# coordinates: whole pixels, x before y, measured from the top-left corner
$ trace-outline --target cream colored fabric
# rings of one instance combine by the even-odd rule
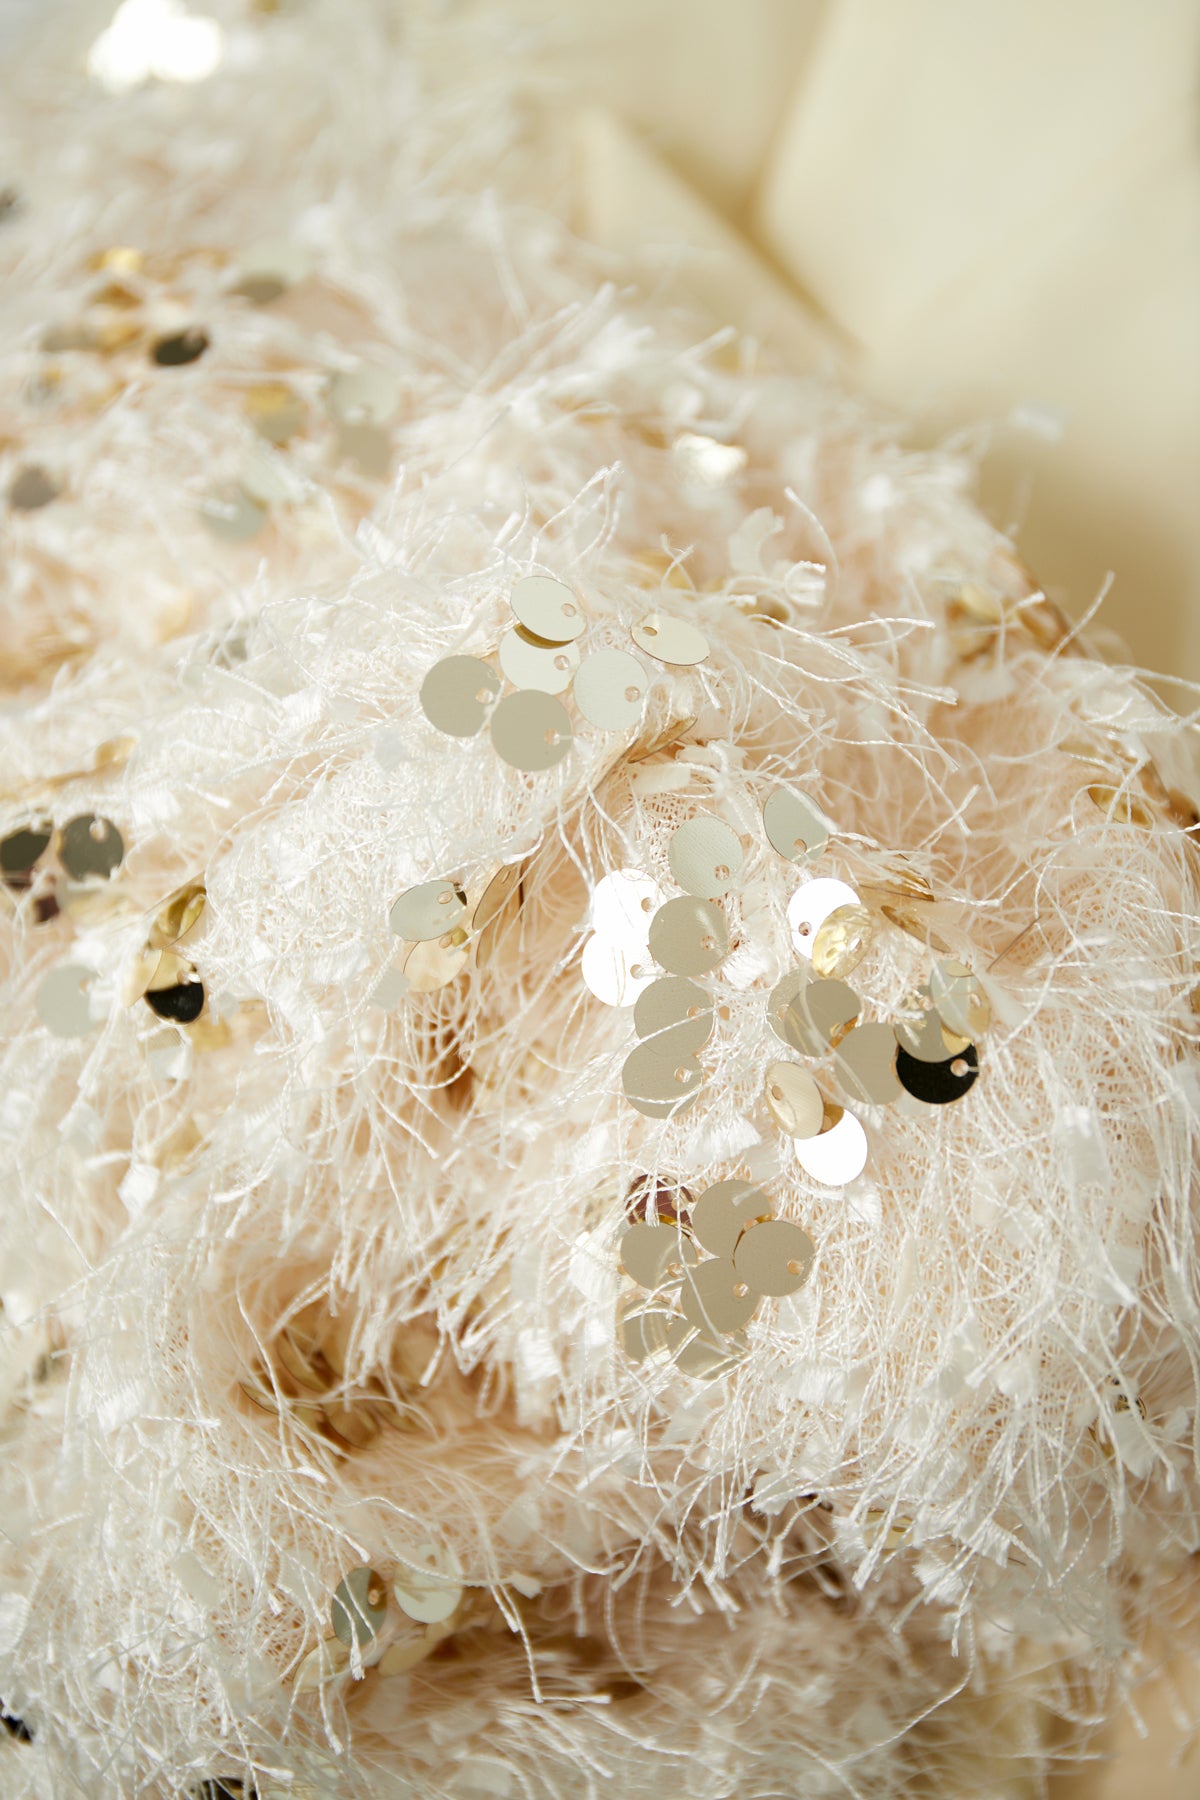
[[[914,420],[923,438],[995,420],[984,476],[984,500],[1002,524],[1016,523],[1029,564],[1076,615],[1088,610],[1111,571],[1114,585],[1099,617],[1148,665],[1200,681],[1200,134],[1197,128],[1198,0],[770,0],[531,0],[518,0],[529,79],[546,91],[600,102],[617,114],[793,282],[797,305],[830,327],[821,342],[847,343],[846,376]],[[596,133],[592,207],[627,247],[644,202],[646,229],[663,237],[662,180],[634,184],[628,162]],[[738,274],[719,279],[709,265],[708,293],[735,316]],[[733,254],[742,265],[758,308],[768,270]],[[695,225],[694,203],[680,199],[680,232]],[[483,15],[509,10],[502,0],[475,0]]]
[[[1003,432],[988,472],[989,497],[1006,522],[1018,518],[1027,559],[1078,614],[1112,571],[1116,580],[1100,619],[1126,636],[1135,654],[1160,670],[1200,678],[1200,139],[1197,127],[1200,7],[1186,0],[836,0],[803,71],[780,140],[764,169],[755,221],[769,250],[860,345],[861,381],[934,431],[1019,409],[1061,424],[1057,443]]]

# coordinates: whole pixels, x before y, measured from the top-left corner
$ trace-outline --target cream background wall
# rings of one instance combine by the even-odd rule
[[[849,377],[913,420],[923,440],[986,419],[992,426],[984,501],[1002,524],[1014,524],[1038,577],[1078,615],[1114,576],[1099,622],[1124,637],[1138,661],[1200,681],[1200,7],[1195,0],[609,0],[515,0],[528,79],[553,92],[585,94],[615,112],[791,283],[793,301],[829,323]],[[634,235],[637,192],[596,199]],[[480,13],[496,16],[499,0],[470,0]]]

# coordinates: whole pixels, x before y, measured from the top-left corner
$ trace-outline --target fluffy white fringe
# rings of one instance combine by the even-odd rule
[[[77,72],[95,8],[8,79],[2,145],[23,202],[0,228],[1,480],[35,462],[64,489],[52,505],[6,519],[0,831],[95,810],[118,821],[129,852],[104,901],[42,923],[14,896],[0,915],[3,1375],[0,1697],[35,1733],[3,1756],[6,1795],[176,1796],[224,1774],[270,1795],[924,1795],[1019,1792],[1044,1764],[1049,1712],[1087,1723],[1090,1691],[1155,1613],[1189,1618],[1198,1536],[1195,979],[1197,855],[1174,784],[1188,768],[1187,727],[1071,637],[971,502],[964,458],[906,452],[897,434],[828,386],[755,369],[745,349],[655,313],[535,198],[555,183],[449,21],[399,28],[389,7],[323,1],[263,18],[226,6],[228,64],[206,85],[101,96]],[[594,1003],[578,978],[590,885],[620,865],[663,876],[672,825],[714,803],[746,829],[781,775],[814,793],[837,829],[817,871],[887,885],[902,864],[932,884],[935,926],[985,978],[995,1018],[969,1105],[876,1114],[866,1175],[836,1196],[810,1183],[760,1115],[764,995],[791,961],[781,917],[796,876],[764,849],[749,858],[736,918],[748,940],[695,1111],[668,1125],[642,1119],[620,1097],[628,1018]],[[578,588],[598,643],[617,642],[661,592],[703,623],[714,655],[654,682],[649,723],[697,714],[687,746],[632,766],[627,738],[583,730],[561,768],[533,779],[427,727],[415,694],[439,654],[495,648],[512,579],[536,564]],[[624,1195],[643,1171],[693,1187],[748,1171],[817,1243],[817,1271],[802,1295],[759,1309],[744,1361],[714,1384],[630,1360],[617,1342]],[[328,1629],[331,1590],[353,1564],[389,1568],[426,1539],[456,1551],[470,1588],[456,1631],[408,1676],[360,1671],[300,1694],[291,1678]],[[432,995],[380,1005],[391,900],[414,881],[454,874],[472,891],[514,857],[526,857],[526,908],[496,959]],[[301,1308],[339,1320],[347,1395],[373,1380],[397,1402],[397,1424],[339,1457],[239,1390]],[[96,304],[95,253],[126,244],[144,251],[145,319],[206,327],[213,343],[194,370],[159,370],[137,349],[48,353],[38,346]],[[191,877],[209,894],[193,945],[217,1023],[189,1042],[121,994],[153,908]],[[328,373],[363,358],[401,378],[390,484],[333,462],[319,410]],[[254,454],[283,495],[252,543],[214,543],[197,511]],[[301,241],[314,273],[271,308],[230,297],[229,270],[264,237]],[[77,1044],[39,1028],[37,985],[65,961],[95,968],[98,1031]],[[919,944],[896,929],[881,934],[855,982],[884,1017],[927,971]],[[243,405],[247,384],[286,377],[310,413],[288,450],[257,448]],[[677,443],[688,432],[744,446],[745,471],[698,489]],[[129,738],[111,767],[89,776],[99,744]]]

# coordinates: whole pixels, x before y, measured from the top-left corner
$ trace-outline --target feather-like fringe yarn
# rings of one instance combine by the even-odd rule
[[[0,225],[0,481],[9,496],[0,591],[0,835],[95,813],[117,824],[126,855],[109,881],[70,881],[51,847],[0,906],[3,1379],[0,1695],[13,1725],[0,1751],[6,1796],[689,1796],[1004,1796],[1036,1792],[1056,1716],[1084,1740],[1114,1675],[1131,1680],[1146,1617],[1192,1621],[1198,1538],[1196,1137],[1197,848],[1188,726],[1070,630],[971,500],[972,466],[958,448],[924,453],[832,384],[786,375],[734,334],[679,317],[569,230],[571,167],[532,133],[510,67],[454,15],[340,0],[261,9],[215,5],[225,59],[208,81],[107,92],[83,68],[106,14],[86,6],[8,75],[0,148],[19,190]],[[843,1188],[817,1183],[763,1105],[768,993],[797,960],[786,905],[809,876],[837,876],[871,899],[875,934],[852,980],[872,1020],[898,1017],[941,946],[976,973],[992,1017],[972,1092],[953,1106],[866,1106],[867,1167]],[[745,846],[699,1101],[673,1118],[645,1117],[622,1094],[631,1014],[596,1000],[579,974],[597,881],[630,868],[671,893],[670,833],[698,811],[721,815]],[[625,732],[576,723],[570,755],[542,774],[432,728],[417,698],[429,666],[448,653],[495,658],[514,580],[535,570],[569,583],[588,618],[587,649],[622,648],[651,609],[700,627],[710,654],[688,668],[649,658],[645,718]],[[755,1182],[816,1247],[808,1285],[760,1307],[716,1377],[629,1353],[621,1322],[636,1293],[619,1260],[631,1192],[700,1190],[731,1175]],[[474,901],[510,865],[520,885],[453,979],[428,993],[402,975],[388,908],[407,887],[446,878]],[[342,1654],[329,1622],[337,1582],[363,1564],[388,1583],[432,1554],[464,1589],[448,1617],[422,1623],[391,1605],[379,1636]],[[180,949],[205,986],[202,1018],[174,1024],[138,997],[150,921],[183,883],[203,883],[206,907]],[[760,807],[781,783],[812,795],[832,835],[802,872],[767,845]],[[48,1032],[37,1009],[44,980],[64,964],[91,971],[83,1036]]]

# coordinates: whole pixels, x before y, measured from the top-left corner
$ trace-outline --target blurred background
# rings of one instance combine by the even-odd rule
[[[823,326],[848,379],[913,421],[921,442],[983,422],[989,427],[982,500],[997,523],[1012,527],[1037,578],[1078,617],[1113,581],[1096,622],[1125,639],[1136,661],[1200,682],[1200,3],[1196,0],[605,0],[505,0],[505,9],[531,26],[530,49],[544,73],[611,109],[785,282],[797,307]],[[627,183],[623,206],[636,212],[640,197]],[[609,195],[598,204],[621,214],[622,199]],[[495,0],[473,0],[480,13],[496,12]]]

